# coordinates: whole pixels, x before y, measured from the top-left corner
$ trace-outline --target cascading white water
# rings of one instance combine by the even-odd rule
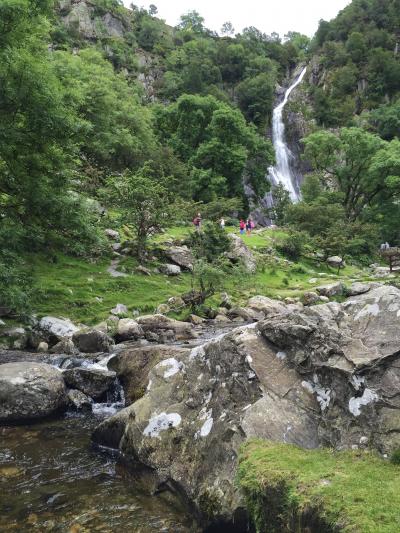
[[[292,85],[286,90],[284,100],[273,110],[272,127],[272,138],[276,159],[276,164],[268,169],[268,180],[274,185],[282,184],[289,192],[293,202],[299,200],[299,193],[295,185],[295,178],[290,166],[290,159],[293,157],[285,141],[285,128],[282,117],[284,108],[292,91],[300,84],[306,72],[307,67],[305,67]]]

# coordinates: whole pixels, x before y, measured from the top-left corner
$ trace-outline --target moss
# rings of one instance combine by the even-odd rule
[[[299,532],[304,531],[329,533],[334,531],[372,533],[395,533],[400,530],[400,468],[368,451],[350,451],[334,452],[328,449],[305,450],[292,445],[255,440],[244,445],[241,451],[238,473],[238,482],[245,496],[250,515],[258,533],[269,532]]]
[[[221,502],[221,498],[218,489],[212,488],[208,488],[201,494],[198,501],[198,505],[200,510],[203,515],[209,519],[215,519],[221,513],[222,507]]]

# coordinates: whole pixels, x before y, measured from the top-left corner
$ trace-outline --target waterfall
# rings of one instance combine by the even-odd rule
[[[301,82],[306,72],[307,67],[305,67],[292,85],[286,90],[284,100],[273,110],[272,127],[272,138],[276,159],[276,164],[268,169],[268,180],[274,185],[282,184],[289,191],[292,201],[298,201],[300,196],[296,183],[295,177],[290,166],[290,161],[293,157],[285,141],[285,127],[283,121],[283,110],[288,100],[291,93]]]

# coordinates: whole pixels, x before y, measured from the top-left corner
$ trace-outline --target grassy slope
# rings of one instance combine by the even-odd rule
[[[48,257],[35,255],[26,259],[32,267],[35,277],[35,284],[41,291],[32,303],[33,311],[40,315],[49,314],[68,317],[74,320],[93,325],[109,316],[109,311],[117,303],[124,303],[131,311],[137,309],[142,313],[154,311],[158,304],[166,302],[169,297],[181,294],[190,288],[190,274],[184,273],[178,277],[169,277],[159,274],[148,276],[135,272],[136,262],[132,257],[122,258],[120,265],[129,275],[124,278],[112,278],[107,271],[111,259],[101,259],[96,262],[59,255],[56,262],[51,262]],[[224,288],[238,304],[244,304],[250,295],[261,294],[273,297],[298,296],[306,289],[312,290],[314,285],[333,281],[334,271],[326,267],[316,268],[313,264],[304,262],[293,265],[285,264],[282,260],[278,265],[267,253],[265,263],[255,275],[241,274],[228,277]],[[276,230],[267,230],[261,234],[243,237],[246,244],[255,250],[272,246],[285,234]],[[155,240],[159,244],[168,239],[181,239],[189,232],[190,228],[173,228]],[[350,266],[341,273],[341,277],[347,278],[360,276],[358,269]],[[310,278],[317,278],[318,282],[314,284],[309,283]],[[215,297],[210,303],[217,305],[219,297]],[[153,268],[156,264],[146,266]],[[228,227],[227,231],[234,230]]]
[[[238,475],[239,483],[245,494],[259,533],[266,531],[281,531],[285,529],[271,529],[271,515],[267,527],[265,523],[265,510],[268,505],[273,506],[272,496],[277,495],[280,503],[286,502],[286,509],[282,512],[286,518],[293,512],[297,513],[312,508],[318,508],[318,513],[328,525],[339,526],[341,531],[369,533],[397,533],[400,529],[400,467],[383,460],[371,452],[357,451],[334,452],[328,449],[304,450],[292,445],[259,441],[255,440],[247,443],[242,450]]]

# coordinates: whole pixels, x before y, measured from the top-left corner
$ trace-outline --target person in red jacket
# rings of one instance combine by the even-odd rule
[[[244,233],[246,228],[246,224],[243,219],[240,219],[239,226],[240,230],[240,234],[243,235]]]

